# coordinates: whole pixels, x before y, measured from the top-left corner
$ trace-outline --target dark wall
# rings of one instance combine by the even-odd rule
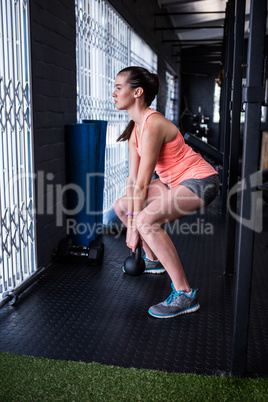
[[[34,158],[37,178],[36,183],[37,207],[37,232],[38,266],[47,265],[50,261],[52,250],[56,248],[59,239],[65,236],[65,220],[61,221],[61,195],[65,180],[65,155],[64,126],[69,123],[76,122],[76,60],[75,47],[76,37],[74,0],[30,0],[31,41],[33,110]]]
[[[208,136],[208,143],[218,148],[219,146],[219,123],[213,123],[214,92],[215,80],[218,76],[218,70],[213,73],[205,75],[200,74],[182,74],[181,79],[181,94],[182,102],[181,113],[184,109],[186,104],[191,113],[195,115],[198,113],[198,108],[201,107],[201,112],[205,117],[209,117],[209,121],[208,125],[209,129]],[[191,124],[191,119],[184,118],[183,123],[184,129],[190,128]]]

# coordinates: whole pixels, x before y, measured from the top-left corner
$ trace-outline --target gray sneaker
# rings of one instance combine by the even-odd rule
[[[163,266],[160,262],[159,260],[153,261],[148,259],[146,255],[146,253],[143,257],[143,258],[145,262],[145,267],[144,274],[160,274],[166,272],[165,268]],[[124,273],[125,272],[124,267],[123,265],[122,269]]]
[[[157,318],[169,318],[184,314],[194,312],[200,308],[197,298],[198,289],[192,289],[192,294],[190,298],[184,291],[176,291],[172,285],[173,290],[170,295],[165,301],[153,306],[148,310],[149,314]]]
[[[143,257],[143,258],[145,262],[145,269],[144,273],[155,274],[160,274],[166,272],[165,269],[159,260],[154,261],[147,258],[146,253]]]

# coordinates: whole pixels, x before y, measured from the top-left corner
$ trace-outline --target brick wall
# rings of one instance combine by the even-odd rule
[[[75,45],[76,37],[74,0],[30,0],[30,13],[31,29],[33,112],[34,155],[37,178],[36,183],[37,205],[37,232],[38,266],[46,265],[50,262],[52,250],[56,248],[59,240],[65,236],[65,220],[58,226],[56,221],[57,216],[56,209],[60,201],[56,194],[56,186],[61,189],[65,184],[65,154],[64,125],[76,122],[76,64]]]

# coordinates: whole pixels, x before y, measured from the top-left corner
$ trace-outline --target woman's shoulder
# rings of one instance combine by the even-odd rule
[[[178,132],[178,128],[161,113],[157,112],[158,113],[152,113],[149,117],[146,124],[145,128],[147,128],[147,132],[153,131],[155,134],[157,131],[162,138],[165,143],[171,141],[177,136]]]
[[[159,124],[163,125],[167,124],[168,121],[163,114],[157,111],[152,110],[146,117],[144,123],[144,129],[148,126],[154,126],[158,127]]]
[[[150,118],[155,118],[166,119],[164,115],[160,112],[153,109],[150,109],[145,116],[145,119],[148,120]]]

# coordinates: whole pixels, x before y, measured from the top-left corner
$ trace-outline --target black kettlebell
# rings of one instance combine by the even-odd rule
[[[145,264],[144,260],[141,256],[141,247],[139,243],[135,251],[135,255],[130,249],[130,256],[127,257],[124,262],[124,269],[126,273],[127,274],[131,276],[137,276],[142,275],[145,269]]]

